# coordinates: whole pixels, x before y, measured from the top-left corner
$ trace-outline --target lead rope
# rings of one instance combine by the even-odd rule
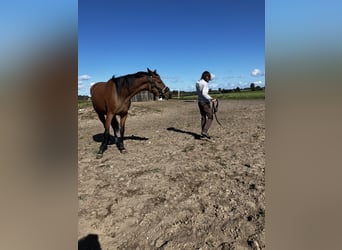
[[[216,113],[218,110],[218,106],[219,104],[217,99],[216,98],[216,103],[212,102],[212,111],[218,124],[222,127],[222,125],[219,121],[217,117]]]

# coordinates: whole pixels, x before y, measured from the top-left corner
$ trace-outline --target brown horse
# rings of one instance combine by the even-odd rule
[[[114,76],[107,82],[99,82],[94,84],[90,89],[93,106],[97,114],[105,129],[102,143],[96,157],[101,158],[107,147],[110,137],[110,126],[112,126],[114,133],[114,137],[115,143],[118,143],[118,147],[121,153],[126,152],[123,140],[124,140],[125,124],[131,103],[131,98],[139,92],[145,90],[147,90],[158,97],[169,98],[170,90],[163,82],[157,73],[156,70],[152,71],[148,67],[146,72],[139,72],[115,78]],[[119,130],[119,125],[116,116],[120,116],[120,138],[118,142],[116,132]]]

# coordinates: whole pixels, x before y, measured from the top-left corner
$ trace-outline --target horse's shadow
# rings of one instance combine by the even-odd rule
[[[81,238],[83,239],[78,240],[78,250],[101,250],[101,246],[100,243],[98,239],[98,235],[94,234],[90,234],[85,237]]]
[[[201,135],[190,131],[186,131],[172,127],[168,127],[170,128],[167,128],[167,130],[181,133],[186,134],[188,134],[194,137],[194,139],[199,140],[201,140],[202,136]]]
[[[133,135],[131,136],[124,136],[124,140],[131,140],[144,141],[149,140],[149,138],[143,137]],[[96,142],[102,143],[104,136],[102,132],[101,134],[99,134],[93,135],[93,140]],[[117,144],[118,141],[115,141],[115,137],[112,135],[110,135],[110,138],[108,144],[109,145]]]
[[[116,145],[116,146],[120,151],[119,138],[116,138],[112,135],[111,134],[107,145]],[[124,136],[124,141],[127,140],[133,140],[142,141],[149,140],[149,138],[132,135],[133,136]],[[95,142],[102,143],[102,142],[104,139],[104,135],[102,134],[95,134],[97,135],[93,135],[93,139]],[[107,149],[106,147],[105,151]]]

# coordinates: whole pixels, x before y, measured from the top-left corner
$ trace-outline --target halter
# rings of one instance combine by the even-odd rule
[[[155,82],[154,83],[153,78],[152,76],[148,76],[148,79],[151,84],[151,88],[155,88],[154,87],[158,89],[160,95],[162,96],[170,89],[167,87],[163,88],[163,89],[157,86]]]

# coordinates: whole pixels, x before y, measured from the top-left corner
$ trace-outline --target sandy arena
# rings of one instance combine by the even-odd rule
[[[265,100],[220,100],[217,116],[223,127],[215,121],[209,131],[211,140],[200,138],[200,115],[196,101],[184,101],[171,99],[167,101],[133,102],[126,123],[125,142],[127,154],[121,154],[115,144],[110,145],[101,159],[95,159],[104,129],[92,107],[80,109],[78,115],[78,151],[79,249],[88,249],[93,243],[93,249],[166,249],[265,249]]]

